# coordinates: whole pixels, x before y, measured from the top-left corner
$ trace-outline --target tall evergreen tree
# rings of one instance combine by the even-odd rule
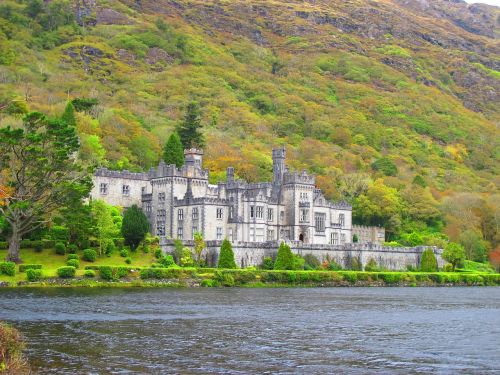
[[[146,216],[143,212],[137,205],[133,205],[125,211],[122,223],[122,229],[121,227],[122,234],[125,240],[125,244],[130,246],[134,251],[140,243],[145,237],[149,230],[149,223]]]
[[[178,134],[175,132],[170,135],[164,147],[163,154],[163,159],[167,165],[174,164],[179,168],[183,166],[185,161],[184,156],[184,151],[182,143],[180,138]]]
[[[274,269],[279,270],[291,270],[295,269],[294,260],[294,256],[289,246],[283,242],[280,245],[277,256],[274,266]]]
[[[438,271],[438,266],[436,258],[432,249],[428,248],[428,249],[424,250],[421,257],[420,264],[420,271],[425,272],[434,272]]]
[[[193,101],[188,104],[188,105],[184,119],[178,127],[177,132],[184,147],[187,149],[195,147],[200,147],[200,148],[204,146],[204,138],[201,132],[201,111],[198,103]]]
[[[236,269],[237,268],[234,256],[234,253],[232,249],[232,246],[229,240],[225,239],[224,240],[221,246],[218,264],[218,268],[232,269]]]

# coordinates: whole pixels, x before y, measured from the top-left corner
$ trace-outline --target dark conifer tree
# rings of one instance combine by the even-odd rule
[[[170,135],[164,147],[163,154],[163,159],[167,165],[174,164],[179,168],[184,165],[185,160],[184,157],[184,151],[182,143],[178,134],[175,132]]]
[[[225,239],[222,244],[221,246],[218,264],[218,268],[235,269],[237,268],[234,257],[234,253],[232,249],[232,246],[229,240]]]
[[[125,211],[123,219],[121,232],[125,240],[125,244],[130,246],[134,251],[138,246],[144,239],[149,230],[149,223],[146,216],[143,212],[137,205],[133,205]]]
[[[189,103],[186,112],[184,119],[178,127],[177,132],[183,145],[187,149],[195,147],[200,148],[204,146],[204,138],[201,132],[201,113],[200,108],[198,103],[193,101]]]

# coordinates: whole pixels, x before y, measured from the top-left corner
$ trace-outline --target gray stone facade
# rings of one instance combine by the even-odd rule
[[[352,228],[353,237],[356,235],[358,238],[358,243],[363,244],[377,244],[382,245],[385,241],[385,228],[376,226],[353,225]]]

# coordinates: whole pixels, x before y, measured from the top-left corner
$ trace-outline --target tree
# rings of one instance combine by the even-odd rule
[[[467,259],[472,260],[476,262],[484,262],[487,257],[487,250],[488,250],[486,241],[483,240],[481,234],[478,230],[468,229],[460,234],[459,239],[459,243],[463,246]]]
[[[184,156],[184,152],[182,143],[178,134],[175,132],[170,135],[164,147],[163,159],[167,165],[174,164],[179,168],[183,166],[185,161]]]
[[[73,102],[68,102],[63,113],[61,117],[61,120],[65,122],[67,125],[76,127],[77,123],[76,125],[75,109],[72,103]]]
[[[100,255],[102,255],[108,245],[113,239],[117,234],[117,229],[113,220],[111,206],[100,200],[94,200],[91,205],[91,209],[95,227],[94,233],[97,241]]]
[[[294,268],[294,257],[289,246],[283,242],[280,245],[277,256],[274,266],[274,269],[279,270],[293,270]]]
[[[203,250],[205,249],[206,245],[204,241],[202,233],[198,232],[194,233],[194,252],[196,257],[195,261],[198,266],[201,266],[202,254]]]
[[[10,226],[10,232],[8,236],[9,248],[7,260],[20,262],[19,251],[21,239],[28,233],[37,229],[46,223],[57,210],[66,205],[68,201],[75,198],[80,199],[88,195],[92,183],[88,171],[84,170],[75,156],[79,147],[78,139],[75,127],[70,126],[60,119],[50,119],[38,112],[33,112],[26,115],[23,120],[22,126],[14,128],[8,126],[0,130],[0,187],[3,191],[0,203],[0,211]]]
[[[386,175],[387,176],[396,176],[398,172],[398,170],[396,166],[390,159],[384,157],[379,159],[378,159],[371,165],[372,169],[376,171],[380,171]]]
[[[428,249],[424,250],[421,257],[420,262],[420,270],[423,272],[434,272],[438,271],[438,267],[437,260],[432,249],[428,248]]]
[[[188,105],[184,119],[177,129],[177,132],[183,145],[187,149],[195,147],[200,148],[204,146],[204,138],[201,132],[201,113],[199,105],[197,102],[192,101]]]
[[[452,264],[452,270],[455,271],[456,266],[464,261],[465,257],[465,251],[463,246],[459,244],[451,242],[447,244],[442,254],[443,259],[447,261]]]
[[[232,269],[236,269],[237,268],[234,256],[234,253],[232,249],[232,246],[229,240],[225,239],[223,241],[220,249],[220,253],[218,263],[218,268]]]
[[[144,239],[149,230],[149,224],[148,220],[146,216],[140,208],[137,205],[133,205],[125,211],[123,218],[121,230],[122,235],[125,240],[125,244],[130,246],[132,250],[135,250],[138,246]]]

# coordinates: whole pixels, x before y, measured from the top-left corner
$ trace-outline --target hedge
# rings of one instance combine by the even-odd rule
[[[57,275],[61,278],[70,278],[74,277],[76,272],[76,268],[71,266],[64,266],[57,269]]]
[[[170,279],[177,278],[196,277],[196,270],[191,268],[186,269],[178,268],[143,268],[140,272],[140,279]]]
[[[123,267],[117,266],[119,267],[111,266],[102,266],[100,267],[99,268],[99,274],[101,279],[109,281],[115,281],[128,275],[131,270],[127,267]]]
[[[13,262],[0,262],[0,274],[3,274],[9,276],[14,276],[16,271],[15,272],[16,264]]]
[[[0,250],[4,250],[8,249],[8,243],[3,241],[0,241]]]
[[[19,272],[24,272],[28,270],[29,269],[42,269],[42,265],[40,264],[22,264],[20,265],[19,266]]]
[[[27,269],[26,275],[26,279],[31,282],[37,281],[41,280],[42,276],[42,270],[40,269]]]
[[[79,260],[75,259],[68,259],[66,263],[67,266],[71,266],[77,269],[79,268],[80,264]]]

